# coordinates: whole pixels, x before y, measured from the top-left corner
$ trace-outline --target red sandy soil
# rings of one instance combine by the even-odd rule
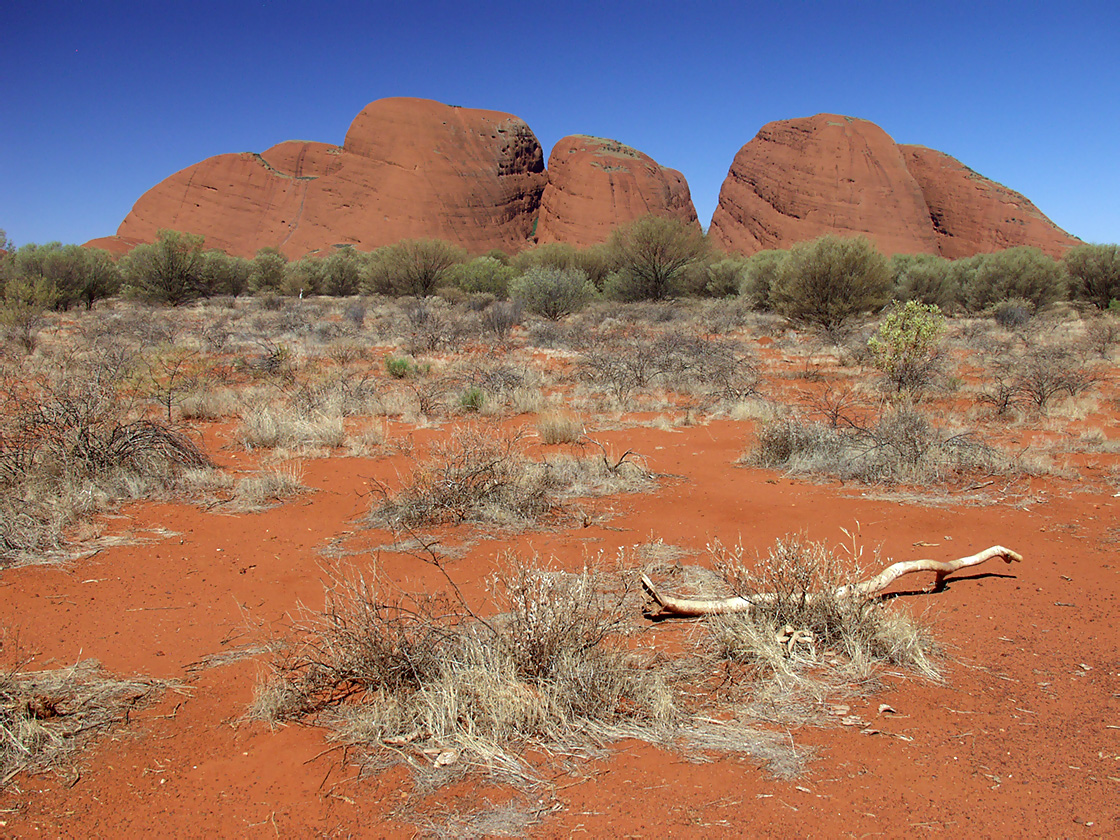
[[[577,568],[600,551],[657,539],[698,552],[713,538],[762,551],[791,531],[836,544],[858,526],[863,544],[887,557],[952,559],[1000,543],[1024,554],[1025,563],[965,570],[937,595],[920,592],[930,581],[909,576],[896,584],[902,607],[928,613],[949,656],[944,685],[886,673],[884,690],[851,706],[878,734],[863,734],[858,727],[802,728],[788,733],[794,742],[819,750],[800,778],[776,781],[748,758],[712,753],[707,764],[632,741],[619,744],[611,757],[584,765],[585,774],[552,780],[560,809],[529,831],[535,836],[731,837],[948,836],[955,837],[1120,836],[1120,659],[1113,621],[1118,605],[1118,501],[1108,487],[1026,478],[988,506],[921,506],[871,497],[861,486],[797,481],[771,472],[735,466],[750,425],[726,420],[670,430],[636,428],[596,433],[596,438],[643,453],[651,471],[674,475],[651,494],[613,496],[590,504],[599,516],[591,526],[482,539],[448,567],[470,598],[485,598],[484,582],[505,545]],[[412,794],[408,773],[400,767],[362,779],[323,729],[293,725],[276,728],[244,719],[256,684],[266,672],[262,656],[207,667],[203,658],[260,642],[289,623],[299,604],[320,605],[328,561],[320,551],[368,510],[371,477],[393,483],[409,462],[401,454],[390,458],[308,460],[303,480],[317,491],[265,512],[235,516],[184,504],[146,504],[129,508],[114,530],[166,529],[175,535],[144,544],[117,546],[70,564],[9,569],[0,576],[0,613],[34,670],[96,657],[110,673],[179,681],[79,758],[77,781],[72,773],[18,778],[0,794],[0,835],[79,837],[154,835],[185,837],[415,836],[417,828],[399,815]],[[380,569],[407,590],[438,586],[438,572],[410,557],[383,553]],[[431,813],[512,795],[481,783],[462,782],[420,804]],[[208,441],[220,464],[241,460],[212,427]],[[450,425],[417,435],[418,449],[454,428]],[[372,566],[376,557],[364,552],[345,559],[361,568]],[[676,632],[658,624],[649,634]],[[879,715],[880,703],[898,711]]]

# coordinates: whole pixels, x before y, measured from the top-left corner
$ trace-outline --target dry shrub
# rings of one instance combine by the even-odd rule
[[[973,474],[1011,471],[1011,459],[1002,456],[968,432],[948,432],[936,426],[912,405],[900,405],[887,410],[874,423],[848,418],[845,427],[806,421],[789,415],[766,421],[759,428],[752,448],[743,458],[744,463],[767,468],[783,469],[794,474],[828,474],[868,483],[933,483]]]
[[[317,413],[305,413],[290,405],[260,404],[250,408],[245,414],[236,432],[237,439],[246,449],[288,447],[317,447],[340,448],[346,444],[347,438],[343,417],[337,414]]]
[[[478,619],[461,601],[433,596],[384,595],[380,586],[359,574],[331,580],[322,612],[307,612],[295,631],[294,645],[276,662],[273,679],[259,691],[252,713],[267,720],[289,720],[317,714],[339,730],[340,739],[376,750],[395,749],[398,754],[428,750],[450,764],[486,766],[532,776],[515,754],[530,745],[593,744],[628,735],[636,727],[652,730],[671,721],[677,712],[672,690],[643,654],[629,650],[620,631],[626,592],[607,594],[590,571],[577,575],[524,569],[493,579],[493,594],[506,612],[488,620]]]
[[[71,667],[53,671],[29,672],[11,671],[0,674],[0,790],[19,772],[35,773],[60,768],[82,744],[95,734],[127,719],[128,710],[149,696],[155,684],[149,681],[112,679],[103,674],[95,660],[86,660]]]
[[[468,522],[487,522],[497,524],[519,524],[536,521],[558,510],[566,498],[597,495],[645,488],[653,479],[640,465],[623,457],[613,464],[607,456],[571,457],[557,456],[545,462],[532,461],[519,449],[522,432],[510,433],[486,428],[468,427],[455,429],[449,441],[435,445],[429,458],[417,466],[394,495],[381,486],[382,501],[370,514],[370,525],[407,528]]]
[[[856,547],[845,560],[822,544],[793,536],[777,540],[766,557],[747,565],[741,545],[730,549],[716,542],[710,547],[716,567],[732,592],[755,602],[749,613],[714,616],[708,621],[720,657],[758,664],[777,674],[787,674],[801,666],[824,667],[828,657],[844,656],[852,676],[861,676],[876,663],[906,667],[932,679],[938,677],[930,635],[905,613],[888,610],[882,599],[855,599],[836,595],[866,577],[859,563],[861,551]]]
[[[44,555],[63,546],[65,531],[73,524],[124,500],[173,495],[181,491],[184,472],[211,465],[208,457],[196,443],[175,427],[148,419],[120,395],[120,371],[99,363],[85,364],[64,360],[62,367],[52,374],[26,381],[6,371],[7,390],[0,394],[0,564],[35,554]]]

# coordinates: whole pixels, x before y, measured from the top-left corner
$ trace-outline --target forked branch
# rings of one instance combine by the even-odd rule
[[[917,572],[928,571],[936,572],[934,591],[941,591],[947,576],[963,568],[981,564],[995,557],[1001,557],[1006,563],[1021,562],[1023,558],[1016,552],[998,545],[973,555],[949,561],[922,559],[894,563],[872,578],[853,585],[839,587],[830,594],[832,598],[866,600],[882,592],[901,576]],[[774,602],[779,596],[774,593],[760,593],[749,596],[735,596],[718,599],[694,599],[676,598],[659,592],[647,575],[642,576],[643,587],[659,609],[655,617],[676,616],[687,617],[744,612],[749,612],[752,608]],[[809,594],[807,598],[811,600],[815,595]]]

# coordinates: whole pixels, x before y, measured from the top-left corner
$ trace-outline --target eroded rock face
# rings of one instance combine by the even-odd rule
[[[951,156],[922,146],[902,145],[900,149],[912,174],[923,191],[941,256],[953,259],[1024,245],[1035,246],[1055,258],[1081,241],[1059,228],[1022,195],[976,173]]]
[[[605,242],[616,227],[648,214],[674,218],[688,224],[699,225],[686,180],[680,172],[660,165],[646,154],[612,140],[581,135],[561,138],[553,148],[548,161],[548,183],[543,193],[536,235],[540,243],[563,242],[581,248]]]
[[[142,196],[118,229],[117,237],[93,241],[117,250],[126,242],[152,242],[163,228],[203,234],[207,248],[218,248],[232,254],[251,257],[260,247],[275,246],[291,258],[345,244],[370,249],[408,238],[444,238],[477,253],[498,247],[511,252],[524,247],[532,231],[546,177],[540,144],[526,124],[512,115],[491,111],[457,108],[430,101],[400,98],[372,102],[354,119],[342,147],[321,143],[292,141],[281,143],[263,153],[221,154],[169,176]]]
[[[974,173],[949,156],[918,146],[899,146],[877,126],[867,121],[822,113],[814,117],[769,123],[737,154],[721,190],[719,204],[712,219],[711,234],[716,244],[727,251],[748,254],[771,248],[781,248],[825,234],[866,235],[885,253],[930,253],[955,258],[1021,245],[1034,245],[1055,256],[1077,240],[1055,226],[1024,197]]]
[[[710,229],[716,244],[728,251],[748,254],[771,248],[781,248],[828,233],[868,236],[885,253],[936,252],[937,244],[921,190],[907,168],[902,154],[891,138],[872,122],[824,113],[813,117],[769,123],[736,155],[723,186]]]

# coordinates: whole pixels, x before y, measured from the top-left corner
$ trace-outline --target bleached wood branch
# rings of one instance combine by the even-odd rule
[[[997,545],[973,555],[949,561],[922,559],[894,563],[872,578],[853,585],[839,587],[830,594],[837,598],[868,599],[881,592],[903,575],[924,571],[936,572],[934,591],[940,591],[947,576],[963,568],[981,564],[995,557],[1002,557],[1006,563],[1022,562],[1022,556],[1010,549]],[[648,576],[642,575],[643,588],[661,610],[657,615],[689,617],[717,614],[747,612],[754,607],[772,603],[778,596],[774,593],[761,593],[750,596],[736,596],[719,599],[693,599],[675,598],[658,591]],[[815,596],[811,593],[805,597],[811,601]]]

